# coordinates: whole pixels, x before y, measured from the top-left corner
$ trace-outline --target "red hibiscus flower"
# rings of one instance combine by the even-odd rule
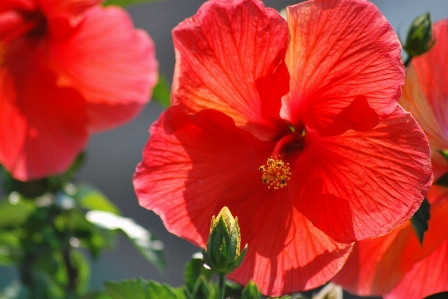
[[[148,35],[142,31],[134,29],[131,20],[125,11],[116,7],[101,8],[99,0],[1,0],[0,5],[0,162],[16,179],[31,180],[63,172],[85,146],[90,133],[115,127],[135,116],[149,99],[151,90],[157,80],[157,63],[155,59],[153,44]]]
[[[424,236],[424,243],[420,245],[409,220],[389,234],[376,239],[361,241],[355,245],[353,251],[344,267],[334,280],[352,293],[363,295],[382,295],[386,298],[410,298],[422,298],[432,294],[448,290],[448,214],[448,188],[432,186],[427,196],[431,204],[429,229]],[[448,26],[448,19],[436,23],[433,27],[436,44],[428,53],[413,59],[406,72],[405,83],[403,89],[403,95],[400,103],[415,116],[428,138],[432,151],[432,160],[434,167],[434,176],[438,177],[447,172],[447,163],[438,151],[448,149],[448,119],[446,115],[448,95]]]
[[[173,85],[172,105],[150,129],[151,135],[134,178],[134,184],[140,204],[160,215],[168,230],[200,246],[206,244],[210,219],[225,205],[239,220],[243,244],[249,244],[243,264],[228,276],[243,285],[253,278],[264,294],[275,295],[313,288],[326,282],[341,268],[351,249],[350,242],[386,233],[409,218],[420,205],[432,179],[427,140],[414,119],[397,104],[404,73],[400,57],[400,45],[390,25],[373,5],[365,1],[310,1],[287,8],[287,21],[257,0],[215,1],[207,1],[195,16],[184,21],[174,29],[173,36],[177,60]]]

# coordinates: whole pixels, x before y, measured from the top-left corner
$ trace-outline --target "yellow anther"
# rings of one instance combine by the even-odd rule
[[[276,189],[282,188],[287,185],[287,180],[289,180],[292,173],[290,171],[289,163],[284,163],[279,157],[273,158],[271,157],[267,159],[266,164],[259,167],[259,169],[262,173],[262,183],[267,184],[269,189],[272,187]]]

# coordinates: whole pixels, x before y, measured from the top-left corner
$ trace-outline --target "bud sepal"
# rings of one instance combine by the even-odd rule
[[[242,262],[247,250],[247,244],[241,252],[240,248],[241,240],[240,230],[237,217],[234,218],[227,207],[223,207],[217,217],[213,216],[210,226],[210,233],[207,244],[207,250],[202,247],[203,261],[213,272],[227,274],[236,269]]]

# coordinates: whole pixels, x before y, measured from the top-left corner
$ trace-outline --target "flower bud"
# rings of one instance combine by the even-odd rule
[[[216,218],[213,215],[210,227],[210,233],[207,244],[207,250],[202,247],[203,261],[213,272],[228,274],[238,267],[241,263],[247,250],[247,245],[240,253],[240,245],[241,241],[240,230],[238,224],[238,218],[234,218],[227,207],[223,207]]]
[[[432,37],[432,25],[429,13],[425,13],[416,18],[411,25],[408,31],[405,44],[403,47],[406,52],[409,56],[413,57],[421,55],[425,53],[431,49],[435,42],[435,41]]]

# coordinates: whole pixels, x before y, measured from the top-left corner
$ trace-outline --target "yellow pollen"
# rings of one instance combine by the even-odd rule
[[[287,180],[290,180],[290,176],[292,173],[288,170],[290,170],[289,163],[284,163],[279,157],[273,158],[271,157],[267,159],[266,164],[259,167],[259,171],[262,172],[262,183],[268,185],[269,190],[273,186],[273,189],[277,189],[282,188],[287,185]]]

